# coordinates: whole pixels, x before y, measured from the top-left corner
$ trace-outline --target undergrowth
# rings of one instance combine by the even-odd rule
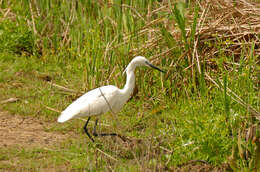
[[[111,84],[122,88],[126,79],[122,72],[126,66],[135,55],[142,55],[167,72],[163,74],[147,69],[137,69],[136,74],[136,93],[118,115],[106,114],[101,121],[110,126],[100,126],[101,130],[115,131],[132,139],[130,143],[124,143],[115,138],[99,138],[95,144],[88,141],[81,129],[83,121],[74,121],[49,129],[55,131],[64,132],[72,130],[78,134],[80,138],[67,140],[51,149],[35,148],[1,148],[0,152],[6,156],[0,156],[0,169],[12,170],[17,167],[6,161],[11,161],[18,156],[17,168],[23,170],[35,170],[61,167],[68,170],[111,170],[124,171],[149,170],[160,171],[185,169],[189,163],[200,163],[210,169],[242,171],[250,171],[259,169],[260,150],[258,126],[260,117],[260,96],[259,35],[250,28],[258,28],[251,13],[244,9],[251,3],[259,7],[259,3],[250,1],[246,5],[243,1],[231,2],[220,2],[222,9],[214,2],[200,2],[187,1],[186,3],[173,1],[83,1],[1,1],[0,28],[0,101],[13,97],[19,98],[17,102],[1,104],[1,109],[17,114],[33,116],[49,122],[56,122],[57,114],[84,92],[102,85]],[[232,22],[227,21],[222,15],[233,16]],[[247,25],[239,18],[245,18],[252,23]],[[236,29],[236,23],[241,22],[243,29]],[[245,13],[238,14],[234,12],[238,8]],[[60,89],[57,85],[73,90]],[[258,8],[252,8],[256,14]]]

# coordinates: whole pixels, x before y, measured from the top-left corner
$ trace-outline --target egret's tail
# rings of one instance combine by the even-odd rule
[[[60,123],[66,122],[68,120],[74,117],[74,114],[70,113],[72,114],[69,114],[63,111],[60,116],[59,116],[57,121]]]

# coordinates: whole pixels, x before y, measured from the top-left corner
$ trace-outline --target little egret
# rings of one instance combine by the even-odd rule
[[[126,83],[123,89],[120,89],[112,85],[104,86],[94,89],[86,93],[76,100],[65,109],[58,118],[58,122],[62,123],[69,120],[73,118],[82,117],[88,117],[88,118],[84,126],[84,130],[88,137],[94,142],[94,139],[90,135],[87,129],[88,122],[92,116],[97,116],[107,112],[111,111],[115,113],[119,111],[127,101],[130,97],[133,91],[135,84],[135,78],[134,71],[137,66],[146,66],[151,67],[161,72],[165,72],[153,65],[144,57],[140,56],[137,56],[129,63],[124,72],[127,76]],[[93,136],[106,136],[110,135],[113,136],[120,136],[115,133],[106,133],[96,134],[96,126],[98,122],[98,119],[96,119],[93,131]]]

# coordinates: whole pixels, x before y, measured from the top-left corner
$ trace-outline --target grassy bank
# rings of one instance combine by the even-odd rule
[[[249,1],[245,4],[243,1],[220,3],[191,2],[187,3],[171,1],[111,1],[107,2],[99,1],[45,1],[2,1],[0,19],[0,91],[1,111],[7,111],[10,115],[14,114],[41,120],[45,123],[54,124],[47,127],[44,131],[63,134],[73,132],[72,136],[48,147],[44,146],[28,147],[19,144],[0,148],[0,170],[34,171],[45,170],[64,171],[74,170],[91,171],[125,171],[148,170],[154,171],[177,170],[196,170],[200,169],[217,170],[251,171],[258,168],[260,146],[258,131],[260,100],[259,34],[255,31],[260,28],[256,23],[260,13],[258,8],[250,8],[246,5],[260,7],[258,2]],[[145,68],[136,69],[136,93],[118,115],[108,114],[104,115],[101,120],[100,131],[117,132],[129,138],[128,143],[116,138],[97,138],[94,144],[87,138],[82,129],[85,121],[75,120],[62,124],[55,123],[59,113],[74,100],[88,90],[107,84],[115,85],[122,88],[125,81],[123,70],[135,55],[142,55],[167,72],[164,74]],[[16,98],[5,103],[10,98]],[[236,27],[242,24],[242,28]]]

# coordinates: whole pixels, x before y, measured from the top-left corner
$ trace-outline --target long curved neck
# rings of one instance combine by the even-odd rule
[[[136,66],[135,64],[131,63],[127,66],[125,73],[126,72],[127,77],[125,86],[124,87],[122,90],[122,93],[126,96],[124,96],[127,100],[124,101],[127,101],[130,97],[133,92],[133,90],[135,86],[135,77],[134,73]]]
[[[123,93],[127,99],[127,101],[130,97],[132,93],[135,86],[135,78],[134,71],[127,71],[126,74],[127,74],[127,78],[126,83],[123,89],[122,90]]]

